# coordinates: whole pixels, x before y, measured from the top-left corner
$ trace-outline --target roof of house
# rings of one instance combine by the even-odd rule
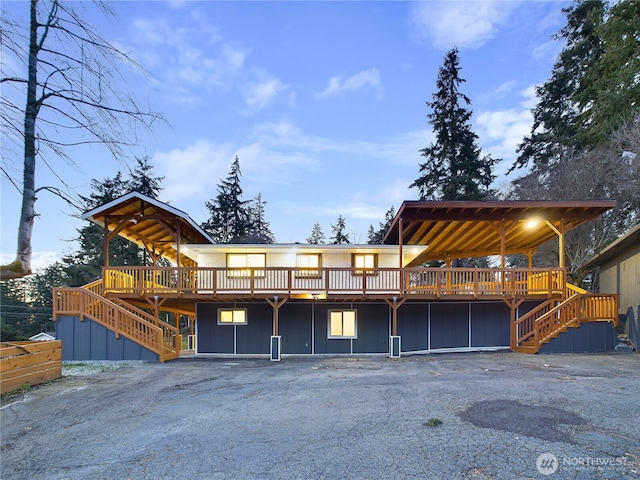
[[[640,245],[640,223],[632,228],[616,240],[610,244],[580,267],[584,269],[590,269],[599,266],[618,255],[618,254],[634,245]]]
[[[83,213],[82,218],[93,222],[101,226],[108,225],[109,232],[113,232],[145,248],[152,246],[164,256],[174,261],[177,259],[176,243],[203,244],[213,244],[214,242],[208,234],[185,213],[167,204],[137,192],[131,192],[112,201]]]
[[[616,201],[404,201],[384,238],[384,244],[426,245],[427,249],[411,263],[417,265],[433,259],[458,258],[501,254],[501,239],[503,228],[505,233],[505,254],[526,253],[557,237],[556,233],[545,221],[566,232],[588,221],[599,220],[602,214],[615,206]]]

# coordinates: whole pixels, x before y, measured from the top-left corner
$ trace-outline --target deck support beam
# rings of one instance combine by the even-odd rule
[[[524,302],[524,299],[510,298],[512,299],[502,299],[507,305],[510,309],[510,349],[515,352],[516,343],[515,345],[516,337],[515,323],[516,321],[516,311],[519,306]]]
[[[289,299],[287,297],[281,298],[274,296],[273,300],[270,298],[266,298],[267,303],[272,306],[273,310],[273,336],[279,336],[279,310],[282,305]]]
[[[551,221],[545,220],[545,222],[554,233],[558,236],[559,242],[558,254],[559,256],[559,268],[565,268],[566,264],[565,259],[565,235],[566,231],[565,227],[564,220],[560,220],[558,229]]]
[[[397,313],[398,309],[406,300],[406,298],[397,299],[399,298],[395,296],[391,299],[385,298],[385,302],[389,305],[392,310],[392,336],[397,336]]]

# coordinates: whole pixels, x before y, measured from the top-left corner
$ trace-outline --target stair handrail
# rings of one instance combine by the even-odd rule
[[[179,329],[176,327],[155,317],[142,309],[120,299],[110,299],[115,303],[134,314],[139,316],[149,322],[161,328],[163,333],[163,342],[168,351],[176,355],[180,349],[178,344],[179,340]]]
[[[163,337],[163,329],[95,292],[86,288],[56,287],[53,289],[54,307],[54,318],[62,314],[77,314],[90,319],[114,331],[117,336],[122,335],[158,354],[161,362],[168,358],[175,356],[174,352],[166,352],[166,346]],[[112,310],[108,314],[115,315],[112,325],[105,319],[96,314],[94,309],[89,308],[90,303],[94,305],[99,304],[104,308]],[[130,329],[124,327],[117,314],[121,315],[127,319],[132,321],[136,326]],[[64,293],[73,294],[78,297],[76,302],[62,301]],[[70,305],[75,308],[65,308],[60,304]]]
[[[555,306],[556,300],[551,299],[545,301],[520,317],[515,322],[515,329],[516,335],[515,344],[516,346],[532,337],[535,331],[535,327],[537,319],[546,314]],[[521,335],[517,333],[524,327],[527,330]]]

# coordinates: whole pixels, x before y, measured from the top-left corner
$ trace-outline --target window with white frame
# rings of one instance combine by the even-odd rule
[[[266,266],[266,255],[263,253],[252,254],[238,253],[229,253],[227,256],[227,277],[250,277],[252,270],[255,277],[264,277],[265,275],[264,267]]]
[[[227,308],[219,308],[218,311],[217,325],[247,325],[247,309]]]
[[[374,275],[375,273],[374,269],[378,267],[378,261],[377,254],[354,253],[352,256],[352,267],[355,269],[354,272],[355,275]]]
[[[328,315],[328,338],[332,339],[357,338],[357,333],[356,310],[329,310]]]
[[[321,254],[296,254],[296,278],[320,278],[321,258]]]

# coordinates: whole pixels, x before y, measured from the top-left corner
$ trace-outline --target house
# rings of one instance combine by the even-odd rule
[[[83,217],[103,227],[106,253],[109,239],[119,234],[145,248],[154,264],[148,267],[105,266],[100,280],[82,288],[54,288],[54,314],[57,337],[63,340],[63,358],[148,358],[163,361],[179,357],[181,344],[178,326],[166,321],[166,313],[189,318],[196,355],[262,355],[278,361],[282,355],[386,354],[392,357],[430,352],[508,349],[531,353],[550,351],[599,351],[614,348],[617,317],[617,295],[591,294],[567,283],[564,253],[564,234],[587,221],[596,221],[616,203],[609,201],[567,202],[404,202],[385,237],[383,245],[221,245],[215,244],[183,211],[134,192],[87,212]],[[534,267],[531,260],[538,247],[549,241],[559,241],[559,259],[556,267]],[[494,268],[459,268],[452,266],[455,259],[493,255],[498,259]],[[505,257],[512,254],[524,254],[529,259],[527,268],[509,268]],[[443,268],[423,266],[429,260],[442,260]],[[160,257],[171,259],[171,266],[157,265]]]
[[[46,341],[55,340],[56,338],[48,333],[44,332],[40,332],[40,333],[34,335],[30,337],[29,338],[30,341]]]
[[[640,322],[640,223],[605,248],[581,267],[585,269],[592,269],[599,268],[600,291],[619,293],[619,313],[625,323],[625,329],[629,339],[638,352],[640,348],[639,326]]]

